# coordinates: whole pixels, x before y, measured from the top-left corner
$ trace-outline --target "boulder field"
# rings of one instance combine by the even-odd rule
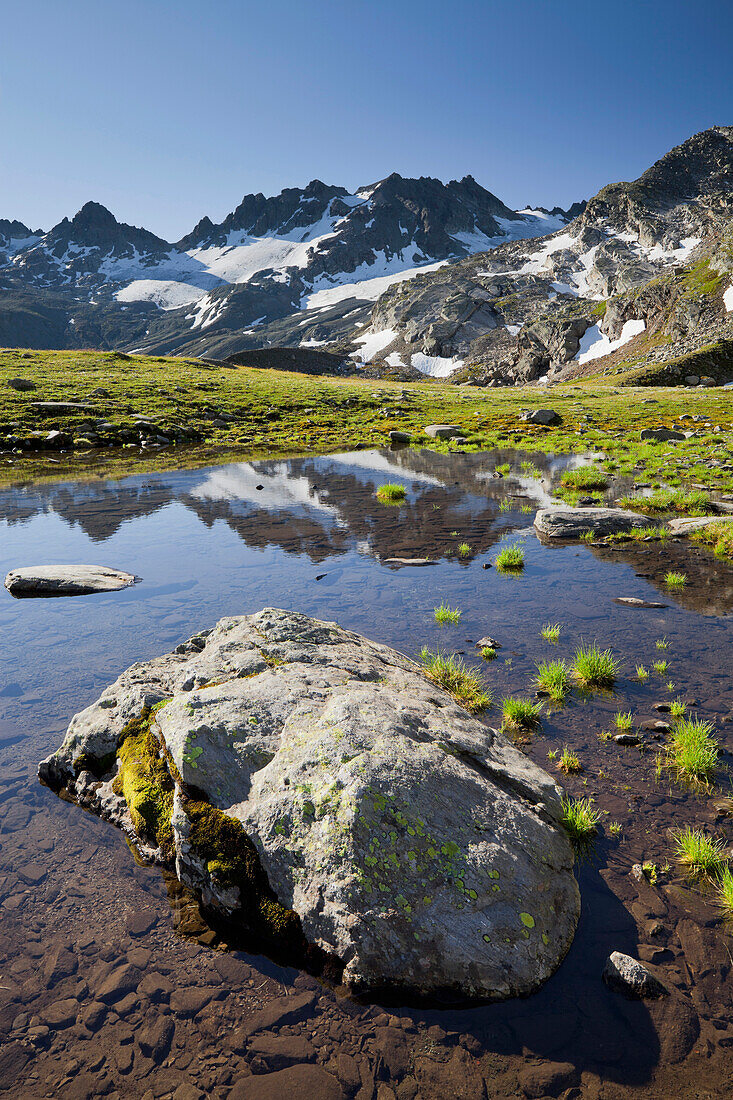
[[[175,867],[179,880],[196,891],[207,908],[265,943],[307,959],[309,951],[337,962],[352,992],[387,990],[422,997],[497,999],[532,993],[554,972],[571,944],[579,913],[579,891],[573,875],[573,851],[561,823],[561,793],[554,781],[499,733],[469,714],[404,655],[337,626],[288,611],[267,608],[254,615],[225,618],[164,656],[131,666],[93,704],[72,719],[61,748],[38,767],[41,780],[122,827],[147,857]]]

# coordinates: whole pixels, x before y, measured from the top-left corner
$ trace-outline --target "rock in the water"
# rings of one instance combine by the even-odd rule
[[[394,444],[408,444],[411,442],[412,436],[410,432],[399,430],[391,430],[389,433],[390,442]]]
[[[661,602],[649,601],[634,597],[615,597],[612,602],[620,605],[640,609],[662,609],[667,607],[668,605]]]
[[[521,419],[529,423],[550,426],[559,425],[562,421],[558,413],[550,409],[538,409],[522,414]]]
[[[637,734],[626,732],[624,732],[614,735],[615,744],[635,746],[641,744],[641,739]]]
[[[16,598],[39,597],[62,597],[116,591],[135,583],[135,576],[125,572],[104,567],[88,565],[51,565],[46,566],[22,568],[10,571],[6,576],[4,584],[7,590]]]
[[[682,517],[673,519],[668,522],[668,528],[671,533],[676,535],[678,534],[682,535],[691,533],[704,528],[712,524],[727,523],[733,523],[733,516],[727,516],[713,515],[715,516],[695,517]]]
[[[643,429],[640,433],[640,439],[642,442],[647,441],[680,441],[686,438],[683,432],[670,429],[661,428],[655,429]]]
[[[669,991],[641,962],[623,953],[615,951],[608,958],[603,973],[603,979],[610,988],[617,992],[623,993],[630,997],[641,999],[648,998],[656,998],[669,995]]]
[[[432,438],[440,440],[449,440],[455,437],[461,437],[465,434],[460,427],[454,425],[435,424],[424,427],[425,434]]]
[[[475,643],[476,647],[483,649],[484,648],[490,648],[497,649],[502,648],[501,643],[492,637],[488,635],[481,638]]]
[[[535,516],[534,525],[540,535],[549,538],[578,538],[588,532],[600,537],[615,533],[628,531],[636,527],[644,527],[649,525],[648,518],[634,512],[612,508],[585,508],[559,507],[539,510]]]
[[[61,749],[40,766],[41,779],[57,788],[63,785],[91,808],[122,825],[153,858],[174,857],[179,878],[198,892],[207,906],[260,935],[288,930],[344,963],[344,981],[350,987],[497,999],[532,992],[556,969],[572,940],[580,906],[571,846],[560,822],[560,792],[554,781],[497,732],[485,726],[424,677],[420,668],[399,653],[335,626],[286,611],[267,609],[252,616],[225,619],[165,656],[131,667],[94,704],[73,718]],[[90,787],[91,772],[102,781]]]
[[[400,566],[425,566],[437,564],[436,560],[427,558],[409,558],[396,557],[385,559],[385,564]]]

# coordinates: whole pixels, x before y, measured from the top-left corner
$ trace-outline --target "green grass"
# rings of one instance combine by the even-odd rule
[[[496,472],[500,474],[504,477],[510,473],[511,469],[511,465],[509,463],[505,463],[499,465],[495,467]]]
[[[726,919],[733,919],[733,874],[729,866],[725,866],[722,870],[716,886],[716,904]]]
[[[614,716],[614,722],[618,730],[622,732],[629,731],[632,727],[632,716],[631,712],[617,712]]]
[[[501,572],[516,572],[521,571],[524,567],[524,552],[523,548],[517,545],[503,548],[498,554],[495,560],[495,566]]]
[[[529,699],[514,697],[507,697],[502,703],[503,725],[508,728],[528,730],[536,728],[540,725],[541,709],[538,704],[532,703]]]
[[[665,574],[664,581],[665,585],[669,588],[679,589],[684,588],[687,582],[686,574],[679,572],[669,571]]]
[[[583,769],[579,758],[576,753],[565,746],[559,760],[558,766],[560,770],[569,775],[578,773]]]
[[[377,498],[384,504],[397,505],[403,503],[406,497],[406,490],[404,486],[396,483],[386,483],[377,488],[376,494]]]
[[[733,560],[733,523],[724,521],[712,523],[698,531],[692,532],[690,536],[693,540],[712,547],[715,556],[723,560]]]
[[[611,822],[608,827],[608,831],[610,835],[615,837],[621,834],[622,830],[622,825],[618,822]]]
[[[450,607],[444,603],[440,603],[442,604],[434,609],[434,616],[435,622],[439,625],[452,624],[456,624],[461,620],[462,613],[459,609]]]
[[[665,659],[661,659],[653,663],[653,668],[661,677],[667,673],[669,666],[669,662]]]
[[[670,714],[672,718],[677,719],[684,717],[687,708],[685,703],[678,699],[671,702],[670,705]]]
[[[461,558],[465,558],[471,555],[471,549],[470,545],[464,542],[459,545],[458,550],[458,556]]]
[[[647,681],[649,677],[649,672],[644,665],[636,665],[636,671],[637,679],[642,683]]]
[[[667,639],[664,637],[660,639],[657,639],[655,643],[657,649],[662,650],[666,650],[669,644]]]
[[[488,709],[493,701],[492,693],[485,688],[477,671],[466,666],[465,662],[457,655],[430,651],[427,647],[423,647],[420,657],[424,672],[427,678],[445,690],[459,703],[472,713],[479,712]]]
[[[497,657],[497,651],[494,647],[486,646],[481,648],[481,656],[484,660],[489,661],[495,660]]]
[[[536,479],[541,479],[542,475],[542,471],[538,468],[536,464],[531,461],[522,461],[520,468],[525,475]]]
[[[538,662],[536,683],[540,689],[548,693],[553,702],[559,703],[564,701],[570,689],[570,679],[567,665],[565,660],[548,661]]]
[[[700,490],[692,490],[687,492],[676,490],[656,490],[648,496],[637,495],[622,497],[619,503],[622,508],[627,508],[647,514],[652,514],[672,512],[697,516],[706,515],[714,513],[715,507],[708,493]]]
[[[561,631],[561,627],[559,623],[547,623],[542,627],[541,636],[547,641],[553,644],[557,644],[558,643]]]
[[[576,651],[573,666],[573,673],[575,677],[582,685],[587,687],[612,688],[618,675],[620,663],[614,656],[610,649],[602,650],[595,643],[591,645],[581,644]]]
[[[562,822],[572,841],[579,844],[587,844],[597,832],[601,814],[593,808],[592,800],[588,798],[573,799],[567,796],[562,799]]]
[[[677,831],[674,837],[675,857],[677,862],[693,878],[705,876],[714,877],[719,875],[727,861],[724,841],[709,837],[700,830],[689,825]]]
[[[673,729],[671,739],[666,748],[668,766],[675,772],[678,778],[694,783],[709,785],[714,777],[718,762],[719,746],[714,736],[712,723],[698,719],[682,718]]]
[[[561,478],[561,485],[566,489],[573,490],[577,492],[582,491],[604,490],[608,488],[609,484],[608,480],[601,470],[596,467],[590,466],[575,469],[564,473]]]

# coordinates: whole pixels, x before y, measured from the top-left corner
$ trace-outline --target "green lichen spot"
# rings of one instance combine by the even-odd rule
[[[523,923],[526,928],[531,929],[535,928],[535,920],[529,913],[523,912],[519,914],[521,922]]]
[[[490,938],[488,934],[484,934],[482,938],[483,938],[484,942],[489,943],[491,942]]]
[[[542,938],[541,936],[544,945],[547,946],[549,942],[549,937],[546,933],[542,933]]]

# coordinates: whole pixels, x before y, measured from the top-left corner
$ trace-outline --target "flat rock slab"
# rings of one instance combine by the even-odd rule
[[[634,597],[616,597],[612,601],[619,605],[639,609],[662,609],[669,606],[661,602],[649,601]]]
[[[685,517],[672,519],[668,523],[668,529],[673,534],[685,535],[706,528],[712,524],[727,523],[733,523],[733,516],[718,516],[694,517]]]
[[[385,564],[399,566],[411,566],[415,567],[426,566],[437,564],[435,560],[426,558],[409,558],[395,557],[391,558],[385,559]]]
[[[647,517],[627,510],[611,508],[584,508],[561,507],[538,510],[533,524],[540,535],[548,538],[577,539],[589,532],[599,537],[621,532],[627,532],[637,527],[647,527],[650,521]]]
[[[561,793],[554,780],[498,732],[487,727],[426,679],[420,667],[399,653],[335,625],[270,607],[255,615],[226,618],[165,656],[133,666],[105,691],[100,700],[73,718],[61,749],[38,768],[42,780],[57,788],[62,786],[91,809],[123,826],[150,858],[161,858],[137,830],[116,778],[120,737],[128,722],[159,701],[149,730],[160,746],[172,791],[171,825],[177,875],[210,908],[236,922],[251,897],[217,876],[219,863],[197,846],[195,820],[202,800],[241,826],[243,846],[249,838],[277,901],[298,915],[305,939],[343,962],[343,983],[354,991],[386,989],[427,996],[498,999],[531,993],[557,968],[572,941],[580,907],[571,845],[561,823]]]
[[[129,573],[100,566],[86,565],[51,565],[11,570],[7,575],[4,583],[7,590],[16,598],[45,597],[64,597],[116,591],[127,587],[135,583],[136,577]]]
[[[448,440],[457,437],[461,437],[465,434],[462,428],[455,425],[435,424],[424,427],[425,434],[432,438],[440,440]]]

